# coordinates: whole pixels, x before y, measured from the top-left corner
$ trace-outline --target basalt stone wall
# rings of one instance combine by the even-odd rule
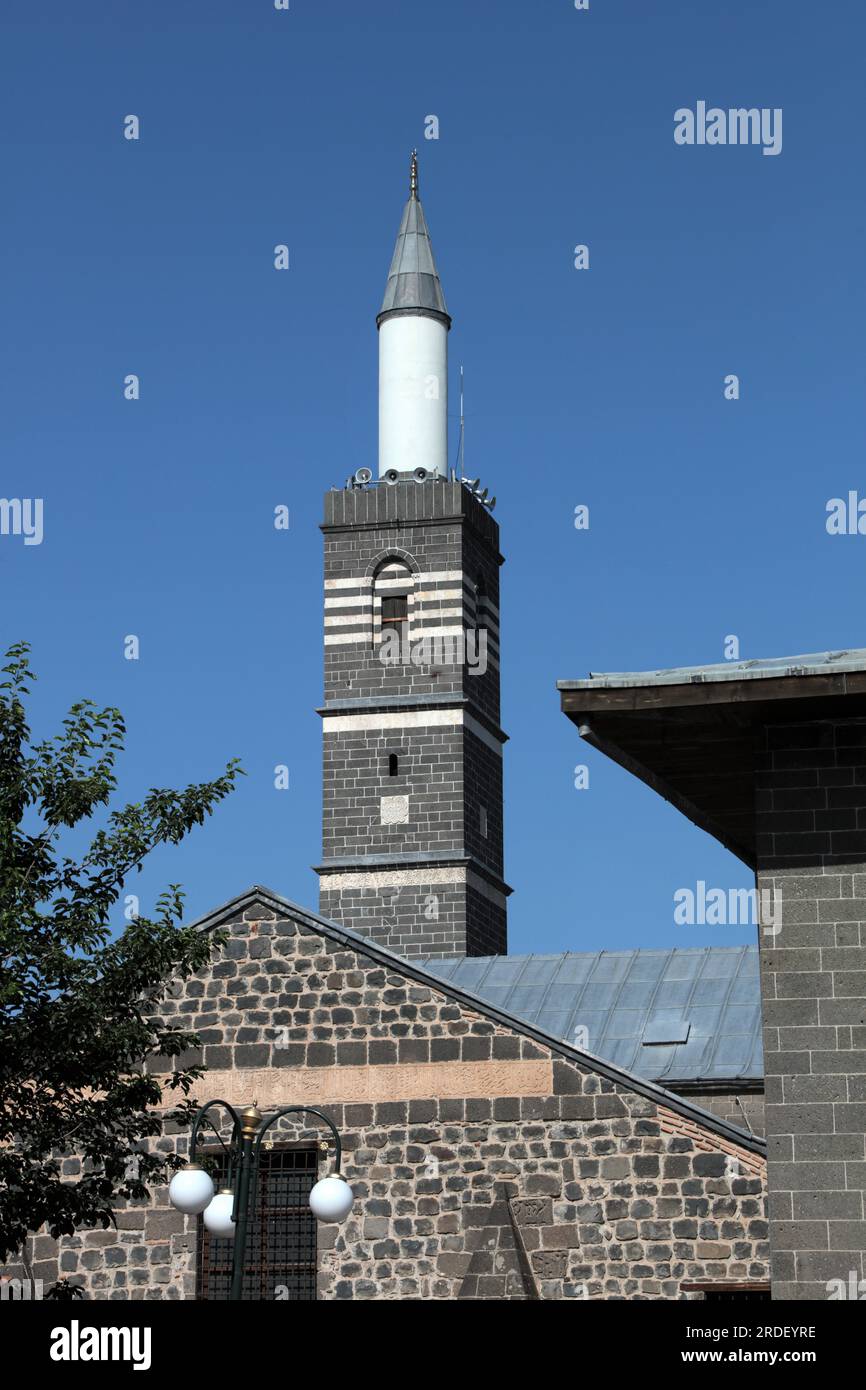
[[[397,868],[353,877],[344,875],[332,890],[329,876],[322,875],[320,891],[320,911],[327,919],[341,922],[394,952],[410,958],[428,956],[449,957],[464,953],[485,956],[506,953],[506,910],[497,890],[464,865],[421,872]],[[470,924],[472,949],[466,952]]]
[[[325,497],[324,562],[323,846],[320,873],[320,912],[405,954],[486,954],[506,951],[506,885],[503,880],[503,734],[499,726],[499,532],[491,513],[458,481],[431,478],[420,484],[412,480],[330,491]],[[400,661],[393,665],[380,659],[384,605],[389,598],[405,601]],[[437,885],[449,885],[439,912]],[[477,878],[488,883],[479,900]]]
[[[482,717],[496,726],[499,720],[499,528],[490,512],[459,482],[430,478],[424,485],[410,481],[328,491],[324,501],[324,572],[326,597],[342,601],[328,610],[344,618],[337,628],[326,624],[326,637],[341,632],[358,640],[325,642],[325,704],[353,698],[372,702],[380,697],[463,694]],[[427,626],[439,627],[437,594],[464,590],[460,598],[447,602],[462,609],[462,622],[473,628],[480,617],[488,631],[488,666],[486,672],[471,674],[463,662],[438,664],[435,670],[382,664],[371,644],[372,577],[379,559],[391,555],[404,558],[419,580],[413,636],[419,637]],[[482,582],[484,614],[478,614],[473,594],[477,580]]]
[[[230,923],[231,937],[211,968],[171,992],[165,1012],[199,1031],[209,1074],[199,1091],[242,1104],[255,1098],[264,1110],[283,1104],[318,1104],[332,1115],[344,1137],[344,1171],[356,1194],[356,1207],[345,1225],[319,1227],[318,1294],[327,1299],[680,1298],[683,1281],[767,1279],[764,1159],[733,1136],[597,1072],[399,969],[399,963],[316,929],[314,919],[256,904]],[[196,1222],[172,1211],[161,1189],[150,1204],[121,1211],[117,1230],[84,1232],[59,1244],[40,1234],[29,1251],[32,1276],[50,1282],[59,1272],[77,1280],[90,1298],[194,1298]],[[184,1153],[187,1135],[167,1132],[159,1145]],[[300,1141],[298,1127],[283,1124],[275,1136],[278,1143]]]

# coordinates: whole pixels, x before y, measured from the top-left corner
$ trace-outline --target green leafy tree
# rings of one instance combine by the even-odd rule
[[[115,761],[123,747],[124,723],[119,711],[83,701],[73,706],[56,738],[32,743],[24,705],[33,676],[26,643],[8,650],[0,684],[0,1261],[21,1249],[28,1234],[46,1224],[52,1235],[72,1234],[77,1227],[112,1224],[117,1204],[148,1197],[151,1185],[166,1181],[177,1161],[147,1142],[163,1128],[156,1107],[176,1102],[175,1117],[187,1116],[192,1102],[184,1099],[202,1068],[182,1065],[182,1055],[197,1044],[194,1035],[166,1027],[159,1018],[159,1004],[169,979],[184,979],[206,964],[216,943],[213,937],[181,925],[183,896],[175,884],[159,899],[153,918],[136,917],[116,933],[111,922],[126,879],[158,844],[177,844],[229,794],[241,769],[233,760],[218,779],[180,791],[151,790],[141,802],[105,813],[85,852],[73,858],[59,852],[63,833],[101,812],[116,788]],[[158,1077],[145,1069],[148,1057],[175,1058],[175,1070]],[[83,1160],[74,1176],[62,1170],[62,1155],[74,1154]]]

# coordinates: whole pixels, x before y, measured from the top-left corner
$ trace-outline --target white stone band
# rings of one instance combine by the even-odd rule
[[[502,752],[502,743],[462,708],[442,709],[389,711],[353,714],[324,714],[323,719],[323,733],[364,732],[431,727],[464,728],[500,756]]]
[[[442,868],[393,868],[381,870],[343,872],[338,870],[319,869],[320,887],[325,892],[347,889],[365,889],[376,892],[386,889],[413,886],[461,885],[466,884],[496,905],[504,908],[507,904],[505,895],[472,870],[461,865]]]

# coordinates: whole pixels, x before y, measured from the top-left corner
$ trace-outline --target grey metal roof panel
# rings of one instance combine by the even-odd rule
[[[691,1024],[689,1020],[681,1019],[669,1019],[662,1015],[656,1014],[649,1018],[645,1025],[642,1041],[643,1045],[664,1045],[685,1044],[689,1039]]]
[[[493,1005],[573,1044],[578,1030],[585,1030],[583,1045],[592,1053],[648,1079],[667,1083],[730,1080],[756,1082],[763,1076],[757,946],[739,946],[493,957],[425,958],[422,967]],[[672,1025],[671,1037],[683,1036],[681,1043],[664,1040],[664,1024]],[[660,1042],[645,1042],[648,1034]]]
[[[570,690],[639,687],[768,678],[793,675],[825,675],[829,673],[866,671],[866,649],[847,649],[794,656],[719,663],[637,672],[590,673],[587,679],[557,681],[558,690]]]

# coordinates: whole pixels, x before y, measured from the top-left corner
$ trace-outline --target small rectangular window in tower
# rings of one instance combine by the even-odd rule
[[[382,597],[381,620],[381,629],[383,634],[387,631],[395,631],[401,638],[407,630],[408,616],[408,599],[406,595],[395,595]]]
[[[479,810],[479,823],[480,833],[482,837],[487,838],[488,834],[487,813],[486,807],[480,805]]]
[[[395,777],[398,775],[399,765],[398,755],[395,753],[390,753],[388,757],[388,773],[389,777]]]

